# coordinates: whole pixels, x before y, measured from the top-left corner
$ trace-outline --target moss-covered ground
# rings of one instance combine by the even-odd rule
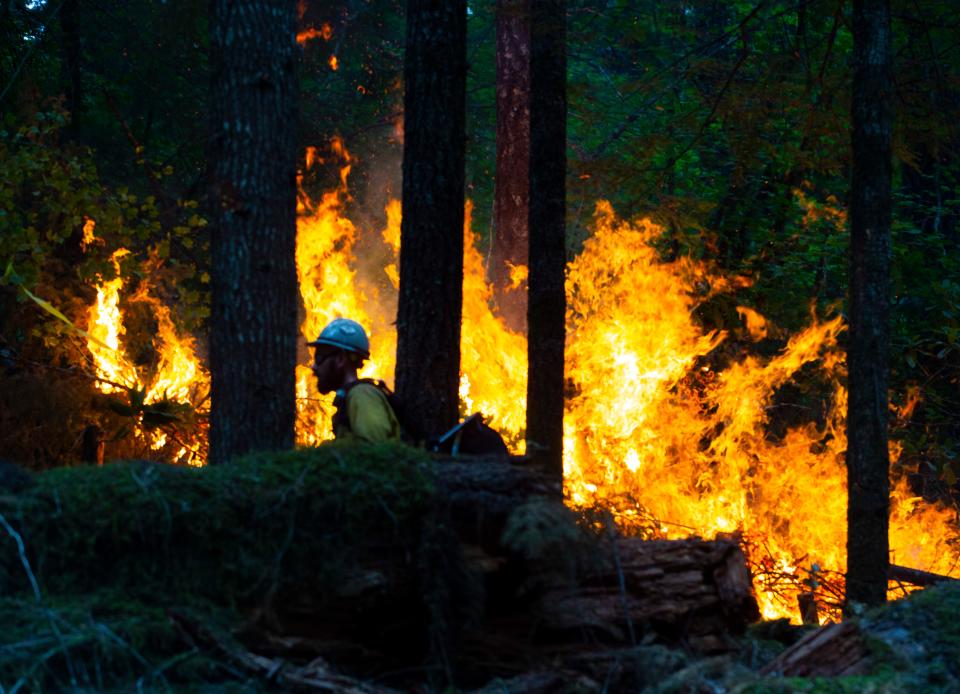
[[[431,680],[425,668],[433,638],[443,638],[444,610],[464,598],[442,575],[457,571],[446,542],[434,529],[436,506],[431,480],[431,460],[417,450],[401,446],[349,446],[332,444],[288,453],[250,456],[226,466],[191,469],[133,461],[99,467],[54,469],[32,477],[0,464],[0,691],[141,691],[254,692],[278,690],[214,650],[192,641],[172,617],[181,614],[233,648],[244,649],[242,627],[271,607],[309,595],[313,614],[324,614],[324,601],[358,567],[377,562],[408,566],[419,583],[406,593],[433,634],[423,634],[408,679],[428,692]],[[860,620],[873,654],[873,669],[866,675],[838,678],[761,677],[757,671],[783,648],[767,627],[750,630],[739,655],[705,659],[655,645],[636,648],[632,689],[649,692],[806,692],[815,693],[960,692],[960,584],[932,588],[864,615]]]
[[[783,677],[758,675],[759,668],[773,659],[785,646],[769,638],[767,625],[759,625],[748,634],[738,655],[716,658],[654,661],[661,663],[656,680],[640,690],[658,694],[685,694],[691,692],[722,692],[733,694],[953,694],[960,692],[960,582],[932,587],[867,613],[859,621],[871,655],[870,671],[863,675],[839,677]]]
[[[217,662],[189,644],[168,616],[170,609],[185,614],[225,638],[253,611],[307,591],[320,611],[324,594],[342,581],[345,572],[365,558],[390,556],[415,564],[432,498],[428,461],[419,451],[403,446],[329,446],[287,453],[251,456],[224,466],[196,469],[137,462],[50,470],[25,483],[23,477],[0,489],[0,596],[0,683],[4,691],[107,690],[225,686],[247,688],[255,684],[227,663]]]

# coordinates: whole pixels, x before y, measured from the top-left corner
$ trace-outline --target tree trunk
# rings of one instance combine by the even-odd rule
[[[528,453],[558,476],[562,476],[564,383],[565,299],[565,263],[566,81],[565,28],[565,0],[545,0],[533,4],[531,32],[531,77],[530,114],[531,132],[529,229],[530,233],[528,311],[528,342],[527,441]]]
[[[295,68],[296,3],[277,0],[210,1],[212,90],[208,153],[211,163],[211,198],[214,208],[212,236],[212,303],[210,329],[211,408],[210,461],[218,464],[250,451],[293,447],[294,440],[298,289],[295,266],[297,87]]]
[[[887,372],[889,331],[888,323],[891,203],[891,145],[893,86],[891,71],[891,36],[889,0],[857,0],[853,6],[854,62],[852,121],[853,166],[851,190],[850,331],[848,353],[849,384],[847,468],[849,484],[846,597],[847,603],[879,604],[885,601],[888,569],[888,525],[889,481]]]
[[[440,434],[458,421],[463,262],[466,54],[466,5],[464,0],[435,1],[409,0],[407,7],[407,29],[405,62],[404,139],[400,274],[397,326],[396,392],[410,412],[415,412],[427,435]]]
[[[524,285],[511,290],[510,265],[526,265],[528,261],[530,118],[529,94],[530,88],[530,0],[498,0],[496,14],[496,113],[496,167],[492,249],[489,274],[502,315],[514,329],[525,330],[527,303]]]
[[[77,138],[82,117],[83,99],[81,60],[81,46],[78,16],[78,0],[64,0],[60,13],[60,20],[62,37],[61,50],[61,86],[64,96],[64,106],[68,113],[67,135],[72,139]]]

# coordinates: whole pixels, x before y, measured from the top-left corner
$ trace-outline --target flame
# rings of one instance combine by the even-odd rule
[[[825,574],[845,572],[846,519],[845,417],[847,398],[843,358],[836,339],[845,327],[839,318],[813,324],[789,340],[781,353],[767,360],[746,356],[715,373],[707,356],[725,340],[722,333],[704,332],[689,318],[704,284],[718,284],[707,268],[690,260],[660,263],[648,242],[661,231],[647,220],[632,224],[617,220],[606,203],[598,206],[594,233],[569,269],[567,376],[576,389],[566,408],[565,475],[568,494],[573,504],[598,503],[613,507],[621,526],[639,526],[650,535],[668,537],[742,532],[754,569],[762,612],[766,618],[785,616],[798,620],[796,595],[812,585],[823,587]],[[891,549],[898,562],[949,575],[960,576],[957,550],[946,535],[951,512],[912,500],[905,480],[899,480],[891,497]],[[816,366],[831,393],[821,426],[813,422],[789,428],[781,437],[770,434],[769,425],[777,391],[807,365]],[[763,334],[768,325],[758,313],[740,311],[754,340]],[[830,595],[817,594],[829,609]],[[822,619],[837,615],[827,608]]]
[[[766,338],[769,331],[768,325],[766,319],[760,314],[754,310],[743,306],[738,306],[737,311],[744,323],[749,335],[755,342]]]
[[[308,170],[312,168],[314,164],[318,161],[317,152],[317,148],[313,146],[307,146],[305,152],[305,169]],[[322,163],[323,159],[319,159],[320,163]]]
[[[328,63],[332,71],[338,71],[338,60],[336,55],[331,55],[328,60]]]
[[[477,247],[478,241],[470,226],[472,204],[466,203],[464,237],[464,268],[461,349],[461,380],[459,393],[468,413],[479,411],[484,413],[492,426],[499,430],[515,452],[522,453],[525,445],[521,437],[525,427],[525,412],[527,373],[526,340],[524,336],[509,329],[504,322],[491,308],[493,300],[493,287],[486,281],[483,258]]]
[[[663,230],[648,220],[620,220],[607,202],[596,207],[593,233],[567,271],[567,325],[566,378],[569,392],[564,421],[564,471],[567,498],[572,506],[598,504],[610,509],[621,528],[658,538],[739,534],[749,555],[763,616],[798,619],[797,594],[813,589],[823,608],[822,619],[835,617],[846,559],[845,364],[837,339],[846,328],[839,317],[821,321],[816,316],[774,356],[734,355],[724,332],[703,330],[693,317],[699,304],[717,293],[749,285],[749,278],[724,278],[705,264],[686,258],[664,262],[651,244]],[[329,147],[340,164],[338,187],[313,201],[302,188],[298,200],[297,266],[305,317],[301,327],[305,339],[313,339],[330,320],[341,315],[358,321],[369,331],[373,352],[360,375],[392,379],[396,343],[395,316],[401,212],[396,199],[386,205],[386,226],[379,231],[358,227],[346,213],[351,200],[347,184],[353,159],[339,138]],[[464,285],[460,396],[467,410],[484,412],[516,453],[523,450],[527,364],[525,337],[509,330],[496,312],[467,204],[464,229]],[[960,578],[960,545],[947,529],[956,525],[952,511],[917,500],[901,478],[891,492],[890,538],[892,562]],[[192,341],[178,337],[162,305],[143,288],[127,300],[148,302],[158,321],[159,361],[148,387],[148,402],[164,394],[190,399],[207,377],[194,358]],[[122,354],[123,321],[119,309],[121,279],[101,283],[88,330],[112,349],[88,344],[103,378],[125,387],[141,387],[143,376]],[[318,396],[307,358],[297,367],[298,443],[310,445],[331,437],[332,396]],[[784,417],[789,407],[777,395],[803,371],[803,382],[818,380],[824,406],[804,417]],[[755,310],[737,309],[752,340],[780,332]],[[165,449],[198,459],[182,441],[164,441]],[[323,160],[308,149],[304,170]],[[913,395],[898,413],[907,417],[915,400]]]
[[[103,283],[97,287],[97,302],[89,317],[87,332],[97,340],[88,340],[88,347],[93,357],[98,377],[103,380],[98,382],[98,388],[105,393],[111,393],[124,388],[135,388],[139,382],[136,371],[120,349],[120,336],[126,333],[119,308],[120,292],[124,281],[119,277]],[[120,248],[112,254],[111,259],[119,276],[119,260],[130,253],[126,248]],[[110,351],[104,349],[97,341],[108,346]]]
[[[193,337],[179,335],[167,306],[149,293],[146,283],[126,299],[130,304],[139,303],[147,305],[158,327],[152,341],[157,353],[156,363],[149,373],[142,373],[128,357],[120,338],[127,332],[119,305],[123,281],[119,274],[119,261],[130,253],[122,247],[111,256],[119,277],[97,285],[97,300],[88,317],[88,331],[95,340],[88,340],[87,345],[93,359],[98,378],[97,387],[106,394],[135,390],[144,391],[144,405],[149,406],[165,400],[191,404],[196,410],[203,411],[210,378],[195,355],[196,347]],[[172,460],[198,465],[205,461],[205,441],[173,442],[170,433],[159,429],[148,431],[138,426],[136,436],[146,439],[154,451],[176,443],[179,450]]]
[[[358,234],[356,227],[345,215],[344,206],[349,199],[347,181],[350,171],[351,156],[340,139],[335,137],[330,149],[343,163],[340,169],[340,187],[324,194],[319,201],[312,201],[301,188],[297,232],[296,260],[301,297],[307,313],[301,327],[304,336],[313,340],[330,320],[342,316],[358,321],[371,337],[371,356],[362,369],[361,376],[375,376],[388,379],[393,370],[396,339],[394,330],[390,326],[393,318],[375,302],[368,302],[368,296],[352,267],[356,260],[353,250]],[[320,396],[316,393],[313,375],[307,363],[297,365],[298,443],[312,445],[331,437],[332,395]],[[370,293],[379,292],[374,281],[367,286]],[[399,230],[399,213],[394,220]]]
[[[740,533],[749,554],[762,611],[766,618],[785,616],[799,622],[796,595],[815,588],[824,619],[838,616],[830,594],[845,570],[846,512],[844,360],[836,340],[845,328],[840,318],[818,320],[789,340],[780,354],[764,359],[747,355],[718,370],[710,360],[727,338],[723,332],[701,330],[692,316],[697,305],[714,294],[750,285],[747,277],[722,278],[691,258],[662,263],[651,243],[663,230],[648,220],[631,223],[618,219],[608,203],[598,203],[593,234],[568,268],[566,377],[573,393],[566,406],[564,448],[566,493],[572,505],[600,504],[611,509],[621,527],[663,538]],[[372,331],[375,351],[366,373],[390,377],[396,338],[391,322],[398,283],[397,256],[400,240],[401,203],[394,200],[386,208],[387,224],[378,238],[389,251],[381,262],[358,264],[352,249],[367,233],[343,216],[350,155],[342,150],[341,189],[328,194],[301,217],[298,257],[304,302],[309,310],[303,333],[310,339],[337,314],[352,317]],[[466,206],[460,396],[467,411],[484,411],[515,452],[522,451],[527,367],[525,337],[510,331],[497,314]],[[897,562],[943,574],[959,576],[958,555],[944,532],[950,511],[915,502],[901,480],[891,496],[891,547]],[[815,369],[829,394],[824,412],[775,436],[769,432],[777,392],[803,369]],[[303,365],[299,388],[304,416],[298,440],[309,442],[329,437],[329,400],[317,408],[309,370]],[[777,332],[756,310],[739,309],[747,331],[755,341]]]
[[[526,265],[519,264],[515,265],[507,261],[510,282],[509,289],[514,290],[521,288],[527,280],[529,272]]]
[[[301,45],[305,45],[307,41],[317,38],[321,38],[325,41],[329,41],[332,36],[332,26],[328,23],[324,23],[320,29],[311,27],[297,33],[296,38],[297,43]]]
[[[102,241],[96,237],[94,232],[95,228],[95,221],[89,217],[84,216],[84,225],[82,230],[81,249],[85,251],[87,247],[96,241]]]

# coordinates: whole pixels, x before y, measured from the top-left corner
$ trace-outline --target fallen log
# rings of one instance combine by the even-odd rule
[[[832,677],[867,673],[870,664],[868,648],[859,626],[856,622],[844,622],[837,624],[832,624],[807,634],[761,670],[761,674],[776,674],[787,676],[811,677],[815,676]]]
[[[310,692],[327,692],[347,694],[391,694],[394,690],[374,685],[334,672],[323,658],[317,658],[304,665],[295,665],[281,658],[272,658],[250,652],[232,644],[198,622],[175,610],[168,610],[168,616],[176,626],[182,638],[190,645],[197,649],[216,654],[230,664],[252,675],[281,687],[287,691]]]
[[[439,458],[434,468],[434,479],[438,498],[445,507],[461,542],[481,546],[489,552],[502,552],[501,539],[507,519],[516,508],[534,497],[548,498],[562,504],[562,481],[534,466],[496,461],[488,461],[480,457],[473,459]]]
[[[449,594],[446,612],[450,627],[469,621],[458,645],[473,660],[488,662],[505,657],[499,644],[512,643],[511,651],[529,661],[589,644],[634,645],[643,640],[679,645],[699,653],[723,653],[737,647],[733,638],[760,617],[744,555],[736,538],[644,541],[638,538],[586,537],[580,550],[589,566],[558,578],[556,556],[573,550],[563,545],[551,547],[543,561],[530,560],[505,541],[505,531],[516,513],[536,497],[548,518],[564,516],[573,525],[573,515],[563,507],[559,480],[530,466],[480,461],[442,461],[432,470],[437,513],[425,523],[430,532],[434,523],[446,527],[445,549],[434,555],[428,573],[401,554],[381,551],[354,567],[339,589],[325,593],[321,602],[307,592],[283,602],[281,620],[292,633],[319,642],[357,642],[355,655],[344,653],[337,665],[360,673],[372,650],[383,663],[395,635],[406,633],[405,644],[413,645],[426,617],[423,599],[430,599],[432,580],[444,583],[438,594]],[[479,590],[465,597],[461,586],[472,583]],[[517,665],[512,655],[506,672]],[[470,612],[465,620],[456,615]]]
[[[636,642],[640,635],[652,633],[670,642],[680,642],[698,652],[721,652],[735,647],[728,635],[742,633],[748,624],[759,619],[759,614],[744,556],[736,539],[703,540],[698,538],[673,541],[643,541],[636,538],[617,538],[611,547],[618,559],[572,588],[550,591],[540,600],[539,613],[544,628],[556,630],[590,630],[616,642]]]
[[[888,569],[888,580],[909,583],[916,586],[925,587],[944,582],[956,582],[960,579],[906,567],[891,564]]]
[[[219,642],[198,632],[193,641],[233,667],[269,678],[279,666],[290,686],[323,688],[344,672],[344,687],[372,680],[402,687],[428,673],[463,670],[465,686],[480,686],[492,677],[551,671],[557,656],[613,644],[626,645],[648,641],[680,643],[700,652],[722,651],[755,611],[745,563],[735,540],[654,542],[596,536],[576,525],[574,515],[563,506],[560,480],[529,465],[479,460],[467,462],[434,459],[404,446],[354,447],[335,445],[244,460],[199,470],[139,462],[49,472],[18,497],[0,497],[2,509],[28,543],[37,580],[52,594],[102,589],[105,575],[116,594],[163,595],[167,605],[184,596],[235,612],[240,624],[229,641]],[[8,552],[0,563],[0,580],[13,591],[30,588],[16,554]],[[330,671],[316,669],[327,661]]]

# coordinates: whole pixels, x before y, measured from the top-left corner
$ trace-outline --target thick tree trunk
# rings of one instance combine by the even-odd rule
[[[409,0],[407,7],[407,28],[405,70],[403,179],[399,293],[397,323],[396,393],[411,412],[416,412],[425,434],[434,436],[453,426],[458,420],[458,403],[462,301],[465,141],[466,5],[464,0],[433,1]]]
[[[527,303],[524,285],[512,289],[510,267],[528,264],[528,252],[530,124],[529,94],[530,90],[530,0],[498,0],[496,12],[496,114],[496,166],[492,249],[489,268],[489,274],[501,313],[513,328],[525,331]]]
[[[528,312],[527,448],[529,453],[559,477],[563,474],[564,349],[565,335],[565,184],[566,162],[566,99],[565,0],[544,0],[533,4],[531,31],[531,75],[530,120],[531,133],[529,230],[530,234]]]
[[[854,66],[852,121],[853,164],[850,209],[851,239],[850,272],[850,332],[848,352],[849,385],[847,466],[849,484],[846,598],[848,603],[880,604],[885,601],[888,570],[889,457],[887,424],[888,412],[887,382],[889,329],[888,322],[890,258],[892,105],[894,96],[891,63],[891,36],[889,0],[857,0],[854,5]]]
[[[82,59],[82,48],[78,0],[65,0],[59,8],[60,38],[59,50],[60,66],[60,88],[66,113],[66,122],[62,134],[65,139],[75,142],[79,142],[81,125],[83,121],[83,105],[84,101]],[[76,223],[65,222],[73,227],[72,231],[54,250],[55,257],[68,267],[74,267],[82,262],[84,254],[82,243],[83,221]]]
[[[297,87],[295,68],[296,3],[277,0],[210,1],[212,90],[209,152],[214,213],[212,236],[212,309],[210,327],[211,408],[210,461],[218,464],[249,451],[292,447],[294,440],[298,288],[295,268]]]
[[[60,20],[62,37],[61,50],[61,86],[64,96],[64,106],[68,113],[67,134],[73,139],[77,138],[82,117],[83,105],[82,62],[82,53],[78,15],[78,0],[64,0],[60,13]]]

